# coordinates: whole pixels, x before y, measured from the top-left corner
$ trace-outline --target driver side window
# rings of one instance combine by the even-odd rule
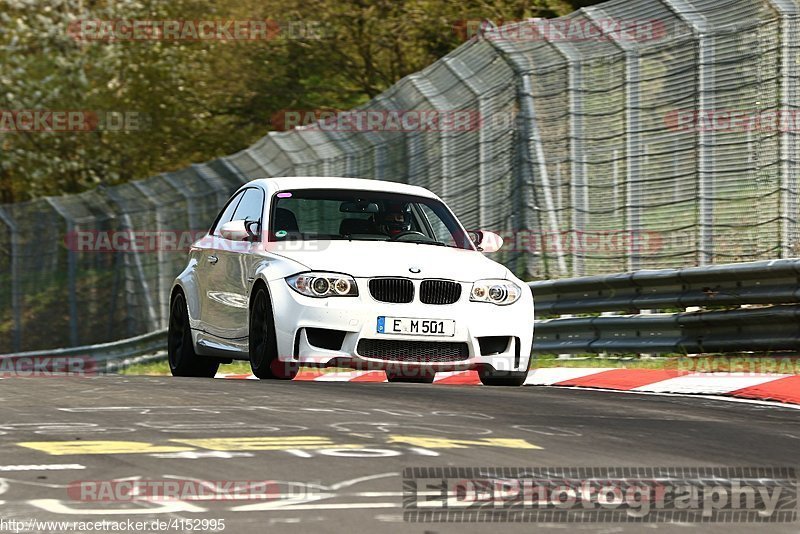
[[[210,233],[215,236],[220,236],[219,230],[223,225],[232,220],[233,215],[241,200],[244,192],[240,192],[233,197],[232,198],[221,212]]]
[[[236,221],[241,220],[261,223],[262,217],[264,200],[264,196],[261,190],[253,188],[246,190],[231,220]]]

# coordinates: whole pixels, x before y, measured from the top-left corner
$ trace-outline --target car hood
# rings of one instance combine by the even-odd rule
[[[295,261],[310,270],[343,273],[359,278],[390,276],[413,278],[438,278],[469,282],[486,278],[507,278],[508,270],[501,265],[487,258],[480,252],[447,247],[401,242],[359,241],[307,241],[295,242],[267,243],[266,248],[268,252]]]

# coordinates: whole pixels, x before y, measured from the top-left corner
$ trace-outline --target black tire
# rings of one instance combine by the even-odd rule
[[[188,313],[184,295],[178,291],[171,303],[168,333],[168,356],[170,369],[173,376],[188,377],[201,377],[212,378],[216,375],[220,362],[214,359],[202,356],[196,354],[193,345]]]
[[[488,386],[497,386],[518,387],[523,385],[528,375],[528,371],[497,371],[489,367],[478,368],[479,377],[482,384]]]
[[[274,322],[270,301],[267,291],[264,287],[259,287],[254,294],[251,302],[249,328],[249,353],[251,369],[256,378],[263,379],[290,380],[297,375],[299,368],[298,364],[294,362],[283,362],[279,360],[278,356]]]
[[[406,369],[388,369],[386,372],[388,382],[393,383],[413,383],[428,384],[433,383],[435,376],[435,372],[419,369],[410,368]]]

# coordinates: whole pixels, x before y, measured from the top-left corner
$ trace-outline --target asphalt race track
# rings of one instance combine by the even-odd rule
[[[681,524],[469,523],[408,523],[403,521],[403,467],[660,466],[795,466],[800,448],[800,410],[699,398],[650,396],[548,388],[504,388],[402,384],[287,382],[101,376],[0,380],[3,414],[0,424],[0,507],[2,520],[225,519],[225,532],[416,532],[530,532],[541,529],[566,532],[798,532],[798,524]],[[111,501],[75,498],[75,482],[125,480],[271,481],[275,498],[257,500]]]

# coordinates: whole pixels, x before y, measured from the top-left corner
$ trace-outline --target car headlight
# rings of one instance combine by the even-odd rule
[[[358,296],[358,289],[355,281],[351,276],[333,273],[315,272],[309,272],[296,275],[286,278],[288,285],[297,292],[303,295],[318,298],[335,297],[339,296],[344,297],[351,297]]]
[[[507,280],[493,279],[488,280],[480,280],[474,283],[470,295],[470,300],[474,302],[487,302],[499,305],[508,305],[517,301],[521,295],[521,289],[515,284]]]

